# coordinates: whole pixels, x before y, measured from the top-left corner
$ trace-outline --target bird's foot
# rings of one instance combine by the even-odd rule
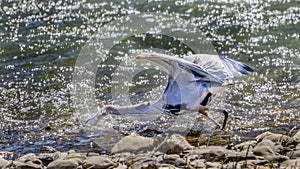
[[[198,109],[198,112],[204,115],[204,116],[208,116],[208,111],[207,113],[208,109],[206,106],[202,106],[201,103]]]
[[[222,125],[215,121],[215,120],[208,116],[208,111],[207,113],[208,108],[205,106],[200,105],[198,111],[200,113],[204,115],[205,116],[217,126],[222,130],[224,130],[226,126],[228,118],[228,112],[224,110],[221,112],[224,114],[224,118],[223,123]]]

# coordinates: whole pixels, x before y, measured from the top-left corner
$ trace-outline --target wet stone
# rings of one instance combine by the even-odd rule
[[[73,169],[78,167],[79,166],[78,162],[72,159],[64,160],[58,159],[60,160],[56,160],[50,163],[47,167],[47,169]]]
[[[38,158],[35,154],[31,153],[27,154],[19,158],[18,161],[23,162],[30,161],[34,159]]]
[[[139,169],[143,168],[148,169],[154,169],[158,168],[157,164],[157,160],[153,158],[149,157],[144,157],[146,158],[142,158],[137,161],[135,161],[133,162],[132,169]]]
[[[11,164],[12,166],[12,161],[9,161],[4,159],[0,157],[0,168],[6,168],[10,166]]]
[[[208,168],[221,169],[222,167],[222,165],[220,163],[216,162],[206,162],[205,165],[206,163],[206,168]]]
[[[272,162],[281,162],[285,161],[289,159],[289,157],[282,155],[276,155],[272,156],[267,156],[264,158]]]
[[[153,149],[154,145],[154,139],[140,136],[127,136],[123,138],[112,148],[111,152],[114,153],[131,152],[145,152]]]
[[[242,168],[240,164],[241,163],[232,162],[222,165],[222,168],[231,169],[241,169]]]
[[[63,158],[66,159],[73,159],[77,161],[78,163],[82,163],[87,157],[78,153],[70,153],[72,154],[67,154],[67,156]]]
[[[274,148],[275,146],[275,142],[274,144],[271,140],[265,139],[267,140],[263,140],[254,147],[253,152],[255,155],[264,156],[264,157],[269,156],[274,156],[275,154]]]
[[[291,159],[295,159],[300,158],[300,150],[295,150],[297,151],[291,151],[287,153],[287,156],[291,158]]]
[[[296,142],[298,145],[300,142],[300,129],[292,138],[294,142]]]
[[[40,154],[37,156],[39,160],[43,163],[44,166],[46,166],[51,162],[53,161],[53,158],[51,154]]]
[[[36,164],[31,161],[26,162],[14,161],[12,166],[14,167],[12,168],[25,169],[41,169],[46,168],[41,164]]]
[[[93,157],[89,157],[84,161],[83,166],[83,167],[88,168],[92,167],[94,169],[103,169],[108,168],[114,166],[116,166],[116,164],[114,163],[109,159],[105,157],[99,156],[91,156]]]
[[[200,156],[202,156],[208,161],[220,161],[224,160],[229,151],[225,148],[220,146],[210,146],[206,147],[202,147],[198,149],[191,151],[191,154],[196,154]]]
[[[200,160],[195,160],[190,162],[190,165],[195,168],[205,168],[206,166],[204,162],[206,160],[202,159]]]
[[[120,166],[119,164],[116,168],[115,166],[115,169],[127,169],[128,168],[127,165],[120,164]]]
[[[169,164],[160,164],[158,167],[158,169],[182,169],[180,168],[179,168],[173,165]]]
[[[260,165],[262,166],[267,164],[270,162],[267,160],[243,160],[245,161],[240,161],[239,163],[242,169],[243,168],[255,168],[255,167]]]
[[[300,150],[300,143],[298,143],[295,148],[295,150]]]
[[[173,154],[169,155],[164,155],[163,158],[164,163],[167,163],[177,166],[177,167],[186,165],[186,161],[180,158],[180,156],[176,154]]]
[[[235,161],[236,162],[244,160],[264,160],[264,157],[254,155],[252,152],[247,152],[249,153],[243,152],[231,152],[227,155],[226,156],[226,161],[233,161],[231,162]]]
[[[41,152],[55,152],[56,150],[56,149],[50,146],[42,146],[40,149]]]
[[[226,156],[225,152],[219,149],[214,149],[216,150],[212,150],[208,151],[205,155],[205,159],[208,161],[222,161],[224,160]]]
[[[168,139],[163,141],[163,143],[156,149],[161,152],[167,152],[171,154],[179,154],[187,150],[191,150],[193,148],[183,136],[176,134],[175,134],[168,138]]]
[[[300,159],[298,158],[299,159],[295,159],[284,161],[280,166],[281,168],[288,169],[293,169],[300,168]]]
[[[247,151],[248,147],[250,148],[248,149],[253,149],[257,143],[257,141],[253,140],[249,141],[243,142],[234,146],[234,150],[241,151]]]
[[[288,143],[291,138],[288,136],[281,134],[277,134],[270,132],[266,132],[262,134],[261,134],[256,137],[256,140],[259,141],[266,139],[270,140],[275,143],[278,142],[283,143],[281,144],[285,144]]]
[[[68,154],[64,152],[60,152],[58,151],[54,153],[53,154],[52,156],[53,160],[61,159],[64,159],[67,155]]]

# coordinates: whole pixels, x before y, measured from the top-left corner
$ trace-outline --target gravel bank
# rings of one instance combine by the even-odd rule
[[[236,145],[218,146],[206,146],[194,147],[189,144],[184,137],[176,134],[165,140],[161,140],[139,136],[126,136],[118,143],[113,147],[110,155],[101,155],[97,153],[78,153],[72,150],[67,152],[60,152],[40,154],[27,154],[15,160],[6,160],[5,156],[9,156],[9,152],[1,152],[2,158],[0,158],[0,168],[39,169],[98,169],[113,168],[124,169],[129,168],[138,169],[142,168],[146,169],[191,168],[191,169],[198,168],[256,168],[262,169],[273,168],[288,168],[295,169],[300,168],[300,130],[293,136],[291,136],[266,132],[258,136],[254,139]]]

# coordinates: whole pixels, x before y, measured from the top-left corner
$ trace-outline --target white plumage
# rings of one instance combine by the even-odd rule
[[[178,114],[181,110],[196,111],[208,117],[207,111],[206,113],[207,108],[205,107],[210,100],[212,96],[221,91],[228,85],[228,81],[231,79],[253,71],[253,69],[241,62],[221,56],[203,54],[191,55],[181,58],[175,56],[171,56],[159,53],[145,53],[137,56],[137,59],[146,59],[159,64],[166,68],[169,74],[168,83],[163,95],[164,109],[173,114]],[[210,119],[215,123],[215,120]]]

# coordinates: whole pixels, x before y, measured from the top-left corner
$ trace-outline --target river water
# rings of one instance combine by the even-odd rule
[[[163,1],[143,0],[121,1],[81,0],[60,0],[38,1],[6,0],[0,2],[0,146],[0,151],[10,151],[20,154],[31,152],[53,151],[48,146],[63,151],[85,147],[101,152],[103,147],[114,142],[100,142],[100,145],[92,144],[90,136],[101,137],[95,126],[87,126],[94,131],[86,131],[85,120],[94,116],[105,105],[133,105],[158,99],[166,84],[167,73],[159,67],[148,62],[135,63],[134,56],[142,52],[153,51],[178,55],[200,53],[221,54],[243,62],[252,67],[256,71],[248,75],[234,80],[235,84],[213,100],[209,107],[229,110],[231,115],[227,128],[227,133],[221,133],[227,141],[238,142],[247,138],[252,138],[257,134],[267,130],[285,133],[294,127],[299,128],[300,102],[300,2],[296,0],[286,1],[273,0],[263,1],[232,1],[216,0]],[[209,45],[203,47],[200,38],[208,38]],[[113,126],[113,121],[107,120],[106,128]],[[113,140],[119,135],[113,134]],[[130,124],[122,128],[130,128]]]

